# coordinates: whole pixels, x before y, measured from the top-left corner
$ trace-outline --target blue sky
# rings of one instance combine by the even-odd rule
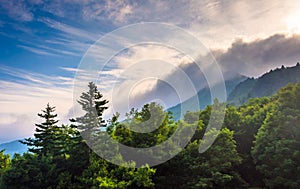
[[[283,1],[279,0],[252,1],[210,0],[201,1],[183,0],[154,0],[144,1],[122,0],[112,1],[76,0],[54,1],[30,0],[0,0],[0,133],[0,143],[11,140],[31,136],[34,130],[34,123],[40,121],[36,115],[48,102],[56,106],[62,122],[66,122],[71,114],[72,105],[73,79],[82,58],[91,45],[104,35],[120,27],[130,24],[145,22],[161,22],[176,25],[188,31],[200,39],[206,47],[213,52],[224,70],[232,69],[232,71],[249,76],[258,76],[272,68],[280,66],[284,64],[288,66],[293,65],[299,60],[299,55],[300,12],[300,2],[296,0]],[[173,50],[160,47],[146,46],[133,47],[129,52],[114,58],[119,63],[117,69],[108,69],[106,74],[111,76],[106,82],[112,81],[130,62],[139,61],[151,57],[162,58],[179,64],[187,61],[187,57],[182,56]],[[153,87],[153,83],[147,81],[140,89]],[[108,86],[98,86],[104,90]]]

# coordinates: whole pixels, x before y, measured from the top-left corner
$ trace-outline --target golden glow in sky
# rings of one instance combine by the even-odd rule
[[[296,15],[293,15],[287,18],[286,22],[287,24],[288,31],[292,33],[300,33],[300,14]]]

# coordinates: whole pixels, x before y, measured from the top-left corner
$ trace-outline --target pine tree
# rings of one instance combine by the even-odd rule
[[[43,109],[42,112],[37,115],[45,120],[43,123],[37,124],[36,123],[35,135],[34,133],[34,138],[28,138],[24,140],[26,141],[19,141],[22,143],[27,145],[31,147],[29,150],[30,152],[38,154],[40,156],[52,154],[55,149],[55,145],[56,137],[55,133],[59,130],[59,127],[55,124],[57,124],[58,120],[56,120],[57,114],[53,113],[55,112],[55,107],[51,107],[48,103],[44,111]]]
[[[84,168],[90,165],[90,158],[92,154],[92,149],[91,151],[90,146],[96,144],[97,135],[101,131],[101,127],[105,127],[105,123],[102,117],[103,113],[108,107],[104,106],[109,102],[106,100],[102,100],[103,95],[98,91],[97,87],[94,82],[89,82],[88,87],[88,92],[83,92],[80,98],[77,102],[81,105],[83,111],[85,112],[83,116],[74,119],[70,119],[71,122],[73,122],[72,127],[77,130],[75,138],[73,139],[76,144],[79,147],[75,154],[80,154],[79,156],[75,155],[76,159],[81,159],[80,167]]]
[[[105,122],[102,117],[104,111],[108,108],[106,105],[109,102],[106,100],[102,100],[103,95],[98,91],[97,87],[94,82],[89,82],[88,86],[89,90],[87,92],[83,92],[78,101],[79,104],[81,105],[82,109],[85,113],[83,116],[73,119],[71,119],[71,122],[73,122],[77,123],[77,127],[81,133],[81,135],[85,138],[89,138],[96,134],[100,131],[101,128],[105,127]]]

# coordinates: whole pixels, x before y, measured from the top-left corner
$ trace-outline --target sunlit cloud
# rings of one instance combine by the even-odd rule
[[[66,115],[72,106],[72,78],[51,76],[44,75],[7,67],[0,66],[0,72],[17,78],[13,81],[8,81],[0,80],[0,88],[1,92],[0,97],[0,139],[6,140],[6,141],[15,139],[17,137],[28,137],[34,132],[34,123],[39,122],[36,115],[42,109],[49,103],[53,106],[56,106],[57,112],[59,114],[59,118],[64,124],[68,119]]]

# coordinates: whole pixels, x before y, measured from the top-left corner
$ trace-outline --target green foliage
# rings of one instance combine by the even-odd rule
[[[91,165],[85,170],[81,179],[82,183],[84,184],[85,188],[142,188],[140,187],[147,188],[153,188],[154,184],[151,179],[152,176],[155,172],[155,170],[147,166],[143,168],[138,168],[138,169],[126,167],[115,165],[103,159],[96,154],[91,155]]]
[[[1,150],[0,153],[0,176],[4,170],[5,171],[9,166],[10,164],[10,156],[5,154],[4,153],[5,150]]]
[[[45,120],[44,122],[40,124],[36,124],[36,128],[34,136],[34,138],[28,138],[24,140],[26,141],[20,141],[20,142],[29,146],[30,146],[29,151],[33,153],[36,153],[41,156],[45,156],[49,154],[52,154],[56,147],[53,142],[56,141],[56,133],[58,130],[58,126],[56,125],[58,121],[54,119],[57,117],[57,114],[54,114],[55,110],[55,107],[51,107],[48,103],[45,109],[41,111],[44,112],[37,115]]]
[[[10,156],[5,154],[4,153],[5,150],[1,150],[0,153],[0,188],[3,188],[1,187],[2,185],[2,176],[5,171],[9,168],[10,164]]]
[[[44,156],[39,158],[37,155],[29,154],[25,153],[23,156],[15,155],[11,162],[11,167],[3,174],[2,179],[2,189],[13,189],[18,188],[22,189],[29,188],[46,188],[54,182],[54,180],[52,180],[54,168],[50,163],[50,159]]]
[[[101,132],[101,128],[103,128],[106,126],[105,122],[102,117],[103,113],[108,107],[105,106],[108,102],[107,100],[103,99],[103,95],[98,91],[97,86],[92,82],[88,82],[88,91],[82,93],[79,100],[77,101],[80,105],[84,113],[83,115],[74,119],[69,119],[72,123],[73,130],[75,130],[75,134],[73,146],[74,147],[72,152],[73,156],[70,157],[71,162],[78,162],[78,164],[79,171],[77,171],[77,175],[81,174],[91,163],[90,163],[92,152],[89,146],[95,145],[96,141],[99,136],[99,132]],[[78,169],[73,169],[74,171],[78,170]]]
[[[89,150],[89,166],[84,171],[80,179],[81,182],[84,188],[123,188],[132,187],[133,185],[147,187],[152,187],[153,185],[151,177],[155,171],[149,167],[138,169],[121,167],[108,162],[97,155],[93,152]],[[103,143],[97,144],[100,141],[93,139],[101,138],[104,131],[100,130],[100,128],[106,126],[104,121],[102,118],[103,112],[107,109],[106,105],[109,101],[101,100],[102,96],[94,83],[88,83],[89,91],[81,95],[79,102],[85,112],[84,116],[71,120],[74,122],[81,133],[90,145],[97,147],[97,145],[104,145]],[[149,114],[149,109],[151,106],[143,109],[139,115],[134,115],[131,113],[135,120],[141,121],[148,118]],[[115,132],[116,134],[117,117],[119,116],[114,116],[111,121],[110,128],[115,139],[116,137]],[[126,138],[130,139],[131,137],[121,136],[125,139]],[[122,161],[122,156],[114,158],[120,158]],[[119,150],[117,149],[107,149],[109,150]],[[127,114],[129,118],[131,115]],[[123,133],[118,130],[119,133]]]
[[[140,111],[133,109],[127,114],[127,118],[124,122],[120,123],[115,123],[113,132],[112,137],[123,144],[135,147],[142,148],[153,146],[159,144],[167,139],[173,133],[174,127],[174,121],[170,119],[171,115],[167,113],[163,110],[162,106],[158,105],[155,103],[151,103],[143,106],[142,110]],[[135,132],[130,130],[130,128],[137,128],[153,130],[152,132],[142,133]]]
[[[210,114],[220,115],[224,112],[214,108],[226,105],[215,100],[213,105],[207,106],[204,110],[186,113],[183,120],[175,122],[171,113],[166,113],[160,105],[153,103],[144,105],[141,110],[133,109],[126,115],[126,120],[119,121],[119,114],[114,115],[106,124],[102,117],[106,107],[107,101],[102,99],[102,96],[94,83],[89,83],[89,92],[83,93],[79,102],[85,112],[83,116],[73,119],[71,125],[57,125],[55,109],[48,104],[39,116],[45,120],[40,124],[36,124],[35,137],[27,139],[23,142],[30,147],[30,152],[22,155],[16,154],[12,159],[4,154],[4,150],[0,151],[0,188],[46,188],[51,189],[62,188],[121,188],[163,188],[266,188],[283,189],[287,188],[296,189],[300,188],[300,179],[299,175],[300,167],[300,111],[299,107],[300,97],[300,83],[289,85],[282,89],[272,97],[250,99],[247,104],[237,107],[227,105],[223,128],[219,131],[214,129],[217,119]],[[138,159],[131,159],[128,152],[121,152],[117,146],[108,146],[101,140],[107,132],[113,139],[125,145],[140,148],[146,148],[160,144],[165,141],[171,136],[175,137],[175,142],[180,140],[189,141],[187,145],[178,155],[166,162],[151,168],[147,165],[137,169],[132,167],[136,165],[141,165]],[[98,139],[93,141],[105,149],[116,152],[114,158],[119,161],[123,160],[128,163],[126,167],[113,164],[100,157],[88,147],[81,134]],[[217,136],[213,145],[203,153],[199,154],[199,145],[208,142],[202,139],[205,132],[209,139]],[[196,128],[195,134],[190,141],[185,136],[192,128]],[[160,149],[160,158],[169,153],[168,149]],[[150,132],[141,133],[135,132],[140,129],[150,130]],[[211,129],[207,131],[209,122]]]
[[[245,103],[250,98],[250,94],[257,81],[257,80],[253,78],[249,78],[244,81],[238,84],[233,91],[229,94],[228,101],[230,104],[234,104],[239,105]]]
[[[199,143],[207,141],[197,140],[190,143],[179,155],[165,163],[157,167],[156,184],[156,188],[164,188],[168,185],[168,188],[230,188],[242,186],[242,183],[237,172],[232,168],[241,162],[241,160],[236,151],[236,146],[233,137],[233,133],[227,129],[222,129],[219,133],[215,130],[211,130],[207,135],[215,135],[219,134],[214,144],[207,151],[200,155],[198,150],[199,146]]]
[[[88,90],[87,92],[83,92],[78,101],[78,102],[81,106],[82,110],[84,111],[84,115],[80,117],[70,120],[75,123],[81,134],[85,138],[92,140],[93,135],[100,131],[100,127],[105,127],[105,122],[102,118],[103,112],[107,109],[106,104],[109,102],[106,100],[102,100],[103,95],[99,92],[95,83],[91,82],[88,85]]]
[[[58,122],[54,119],[57,115],[53,114],[54,108],[49,106],[49,103],[43,113],[45,114],[38,114],[46,120],[41,124],[36,124],[37,127],[34,139],[26,139],[24,143],[30,146],[31,153],[25,154],[22,156],[16,154],[12,160],[10,168],[5,171],[2,177],[3,188],[72,188],[72,185],[78,184],[78,180],[77,178],[83,171],[83,169],[87,167],[86,162],[81,158],[82,153],[77,153],[81,143],[77,142],[78,131],[75,130],[73,126],[64,125],[60,126],[54,125]]]
[[[257,134],[258,130],[263,123],[272,105],[271,99],[267,97],[260,98],[250,99],[248,103],[240,107],[236,110],[231,106],[232,110],[236,116],[235,125],[233,124],[231,128],[235,133],[234,136],[237,143],[237,150],[243,159],[241,164],[237,168],[244,180],[252,185],[257,186],[262,186],[263,184],[262,180],[262,176],[256,169],[252,158],[250,154],[251,149],[254,145],[253,142],[255,139],[255,135]],[[225,118],[225,122],[227,121]]]
[[[252,151],[252,154],[256,164],[257,169],[263,174],[266,185],[270,188],[300,188],[300,177],[299,173],[300,169],[300,110],[299,104],[300,96],[300,83],[293,85],[289,85],[279,91],[275,98],[273,109],[268,114],[256,137],[255,145]]]

